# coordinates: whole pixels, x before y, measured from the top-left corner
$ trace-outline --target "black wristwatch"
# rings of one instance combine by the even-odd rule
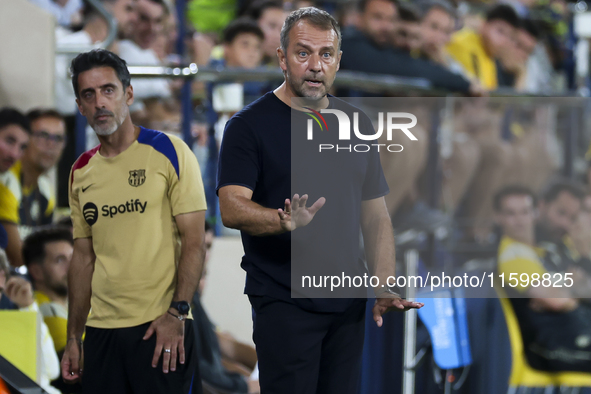
[[[190,304],[186,301],[180,301],[176,302],[172,301],[170,305],[170,308],[174,308],[178,311],[180,315],[185,315],[189,314],[191,307],[190,309]]]

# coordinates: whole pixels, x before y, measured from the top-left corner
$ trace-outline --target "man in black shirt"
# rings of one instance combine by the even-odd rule
[[[398,16],[395,0],[365,0],[360,3],[360,30],[350,28],[343,32],[342,43],[342,48],[346,56],[342,58],[341,69],[371,73],[386,74],[405,77],[422,78],[429,80],[434,87],[467,94],[480,95],[480,88],[460,75],[454,73],[437,64],[421,59],[415,59],[401,49],[392,48],[389,44],[395,29],[395,22]]]
[[[359,275],[363,271],[357,259],[360,224],[364,236],[370,272],[379,278],[373,315],[377,325],[382,326],[382,315],[390,308],[401,311],[422,307],[420,303],[405,301],[386,287],[386,276],[395,274],[393,233],[383,197],[388,191],[377,153],[349,155],[348,160],[330,152],[326,155],[311,155],[315,149],[303,152],[294,149],[294,142],[301,145],[306,136],[305,129],[293,128],[306,123],[307,113],[329,109],[350,113],[356,108],[327,94],[334,80],[341,59],[339,27],[329,14],[314,8],[305,8],[292,12],[283,26],[278,58],[286,80],[280,87],[244,108],[228,122],[221,147],[217,187],[222,219],[226,226],[241,230],[245,253],[241,263],[247,274],[245,290],[253,307],[254,339],[257,349],[262,393],[357,393],[364,333],[365,299],[296,297],[293,280],[294,258],[303,263],[310,258],[322,268],[334,273],[336,269]],[[361,112],[360,129],[372,133],[370,120]],[[335,116],[325,116],[327,130],[339,130]],[[322,142],[332,134],[319,132],[315,137]],[[292,198],[292,188],[309,194]],[[305,105],[295,98],[307,100]],[[308,207],[307,199],[315,202]]]

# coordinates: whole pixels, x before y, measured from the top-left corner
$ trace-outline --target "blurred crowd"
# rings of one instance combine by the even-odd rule
[[[499,272],[518,261],[527,273],[573,272],[585,282],[591,275],[591,179],[581,170],[581,182],[555,180],[570,157],[559,158],[567,125],[557,123],[566,111],[558,104],[545,102],[539,105],[488,99],[490,92],[504,88],[523,94],[563,94],[573,87],[569,25],[572,11],[568,3],[561,0],[454,1],[436,0],[283,1],[279,0],[188,0],[185,36],[179,37],[177,7],[173,0],[97,0],[116,21],[117,35],[108,48],[132,65],[179,65],[194,62],[199,66],[220,69],[278,69],[277,51],[283,22],[291,10],[311,6],[322,8],[337,16],[342,32],[341,70],[425,79],[434,89],[472,98],[453,98],[442,108],[437,100],[405,99],[397,102],[401,109],[415,114],[420,121],[413,131],[419,141],[405,147],[405,155],[382,155],[382,166],[391,191],[386,199],[395,230],[416,242],[416,233],[432,234],[451,257],[455,255],[449,244],[466,243],[500,258]],[[68,170],[76,158],[73,152],[77,107],[68,67],[74,55],[56,54],[55,81],[56,109],[38,108],[24,114],[8,107],[0,110],[0,309],[36,310],[44,316],[42,337],[45,366],[41,383],[49,393],[65,389],[57,383],[51,388],[48,383],[58,377],[57,356],[65,347],[67,312],[67,268],[73,245],[68,215],[56,214],[58,206],[68,207],[66,198],[58,198],[52,171],[59,163],[58,178],[61,189],[67,188]],[[200,164],[208,200],[209,237],[223,230],[218,218],[215,180],[217,156],[226,121],[241,108],[278,86],[277,81],[191,82],[193,150]],[[256,378],[251,378],[257,355],[228,336],[216,335],[196,293],[194,301],[202,336],[204,387],[235,392],[257,392]],[[132,78],[135,101],[130,108],[135,124],[173,133],[180,133],[182,80]],[[55,32],[56,48],[89,48],[108,39],[109,24],[100,11],[81,0],[29,0],[54,15],[58,25]],[[516,310],[560,313],[586,309],[584,290],[560,294],[540,294],[526,286],[522,288],[532,303],[515,305]],[[336,88],[332,94],[342,96],[376,96],[360,88]],[[554,327],[545,315],[533,320],[532,327]],[[88,149],[97,144],[92,130],[86,134]],[[572,333],[588,332],[587,326],[574,326]],[[437,142],[431,136],[435,127],[443,137]],[[436,168],[437,183],[427,169]],[[588,364],[574,369],[591,372]],[[454,257],[459,265],[467,259]],[[177,52],[181,42],[186,52]],[[571,344],[561,344],[568,353]],[[433,114],[440,115],[436,125]],[[549,297],[563,301],[545,301]]]

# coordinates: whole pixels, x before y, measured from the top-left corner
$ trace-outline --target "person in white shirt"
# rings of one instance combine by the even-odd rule
[[[73,33],[63,28],[56,29],[56,47],[90,47],[105,40],[108,35],[108,22],[91,6],[87,6],[84,11],[84,25],[82,30]],[[57,110],[63,115],[67,116],[76,114],[75,95],[71,83],[69,72],[70,61],[74,58],[76,54],[70,55],[57,55],[55,73],[55,93]],[[126,38],[130,36],[137,20],[137,15],[135,7],[136,0],[100,0],[107,11],[111,13],[117,22],[118,32],[118,37]],[[109,47],[111,51],[118,52],[118,39]]]
[[[163,31],[165,23],[170,13],[164,0],[137,0],[136,4],[138,16],[131,39],[121,41],[119,45],[119,56],[126,61],[128,65],[161,66],[161,62],[153,48],[159,34]],[[174,110],[170,110],[171,87],[166,79],[156,78],[146,79],[134,78],[134,94],[135,102],[130,108],[135,123],[148,125],[150,121],[165,120],[162,118],[168,118]]]

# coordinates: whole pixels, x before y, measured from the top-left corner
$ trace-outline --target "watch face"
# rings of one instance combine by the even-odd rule
[[[177,308],[178,312],[184,315],[189,313],[190,309],[190,307],[189,303],[185,301],[182,301],[178,303]]]

